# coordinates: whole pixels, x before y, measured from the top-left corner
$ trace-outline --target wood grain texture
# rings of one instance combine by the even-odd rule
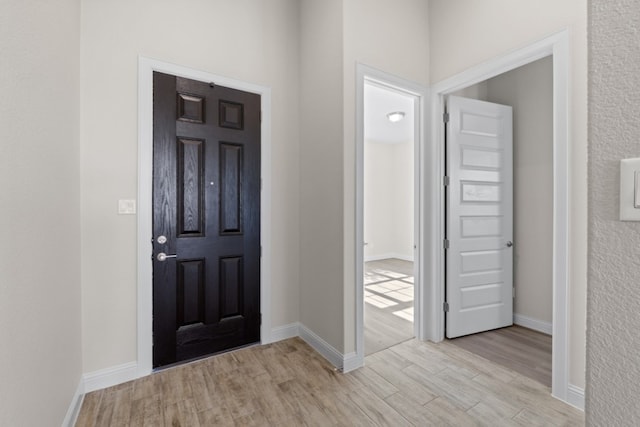
[[[583,413],[551,397],[549,388],[537,382],[447,342],[436,344],[410,340],[386,349],[366,358],[365,367],[348,374],[341,374],[298,337],[264,346],[255,346],[223,354],[158,372],[146,377],[107,389],[93,392],[86,396],[76,426],[246,426],[372,426],[477,426],[554,425],[575,426],[584,425]]]
[[[413,263],[397,259],[385,259],[365,263],[364,327],[365,355],[369,355],[414,337],[413,324],[413,302],[414,298],[413,281]]]
[[[540,382],[546,386],[550,387],[552,378],[552,336],[516,325],[514,326],[458,338],[450,340],[451,343],[533,379]]]
[[[153,234],[167,239],[154,239],[154,254],[164,253],[176,256],[165,260],[153,259],[153,367],[165,366],[258,342],[260,337],[260,141],[261,135],[259,95],[179,77],[154,72],[153,121],[154,125]],[[239,125],[229,128],[218,127],[218,105],[221,98],[235,101],[224,117]],[[179,412],[185,408],[174,408]]]

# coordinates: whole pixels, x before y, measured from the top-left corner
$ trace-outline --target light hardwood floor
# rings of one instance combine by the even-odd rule
[[[520,373],[550,387],[552,379],[552,336],[519,326],[516,325],[509,327],[449,340],[451,343]]]
[[[365,319],[364,326],[365,352],[367,356],[414,337],[413,322],[413,263],[397,259],[365,262]],[[551,336],[518,326],[514,326],[453,339],[451,343],[536,380],[547,386],[551,387],[551,363],[552,359]]]
[[[414,291],[413,286],[413,263],[397,259],[386,259],[377,261],[370,261],[365,263],[364,318],[364,345],[365,355],[369,355],[414,337],[413,312]]]
[[[76,426],[296,426],[411,426],[500,426],[531,425],[539,426],[584,425],[583,413],[551,397],[549,389],[537,382],[446,342],[435,344],[410,340],[367,357],[365,367],[347,374],[338,372],[300,339],[295,338],[268,345],[252,347],[212,357],[156,373],[138,380],[87,394]]]

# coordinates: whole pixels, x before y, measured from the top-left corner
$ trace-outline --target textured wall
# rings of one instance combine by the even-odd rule
[[[0,5],[0,121],[0,227],[2,239],[0,246],[0,426],[60,426],[81,378],[80,268],[79,123],[79,68],[80,0],[39,1],[1,0]]]
[[[640,156],[640,70],[639,43],[640,9],[636,0],[590,0],[589,81],[589,263],[587,370],[587,423],[593,426],[635,426],[640,425],[640,318],[640,222],[622,222],[618,221],[619,185],[619,159]]]

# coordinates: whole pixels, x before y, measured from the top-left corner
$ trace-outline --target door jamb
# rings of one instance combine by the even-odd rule
[[[553,202],[553,284],[552,395],[559,399],[577,405],[571,395],[568,377],[569,363],[568,283],[569,239],[568,230],[570,177],[569,148],[570,141],[569,114],[569,37],[567,29],[528,46],[488,61],[434,85],[432,89],[432,149],[434,153],[430,160],[430,169],[434,175],[432,180],[438,184],[430,193],[431,203],[436,209],[429,213],[431,225],[437,232],[438,239],[431,242],[432,250],[436,251],[435,264],[430,266],[436,273],[436,280],[428,283],[435,298],[430,301],[432,315],[429,320],[429,339],[438,342],[444,339],[444,313],[442,309],[444,298],[444,258],[440,244],[444,236],[444,193],[442,183],[444,167],[444,133],[441,119],[444,108],[444,97],[458,90],[483,81],[547,56],[553,56],[553,183],[554,189]]]
[[[271,88],[241,81],[182,66],[140,56],[138,60],[138,199],[137,234],[137,377],[149,375],[152,371],[152,347],[153,343],[152,330],[152,248],[151,244],[152,232],[153,110],[153,72],[156,71],[196,80],[215,83],[223,86],[261,95],[262,120],[261,125],[261,174],[262,186],[261,197],[260,240],[262,249],[260,279],[260,307],[262,315],[261,334],[261,344],[271,343],[271,177]]]
[[[425,170],[426,125],[429,121],[428,110],[429,106],[428,89],[419,84],[357,62],[356,67],[356,209],[355,245],[356,321],[356,355],[354,363],[345,368],[345,372],[364,365],[364,215],[364,84],[368,82],[413,96],[415,100],[414,105],[415,116],[414,124],[414,261],[417,274],[414,280],[414,333],[421,341],[425,339],[426,314],[428,310],[424,290],[425,264],[425,256],[429,251],[426,245],[429,238],[423,213],[429,211],[428,198],[423,195],[424,181],[429,178]]]

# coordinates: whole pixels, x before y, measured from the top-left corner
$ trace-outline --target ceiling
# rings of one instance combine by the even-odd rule
[[[413,141],[413,128],[414,118],[413,97],[369,83],[365,83],[364,88],[364,135],[365,141],[390,144]],[[387,118],[387,113],[399,111],[405,112],[405,116],[403,120],[395,123],[390,122]]]

